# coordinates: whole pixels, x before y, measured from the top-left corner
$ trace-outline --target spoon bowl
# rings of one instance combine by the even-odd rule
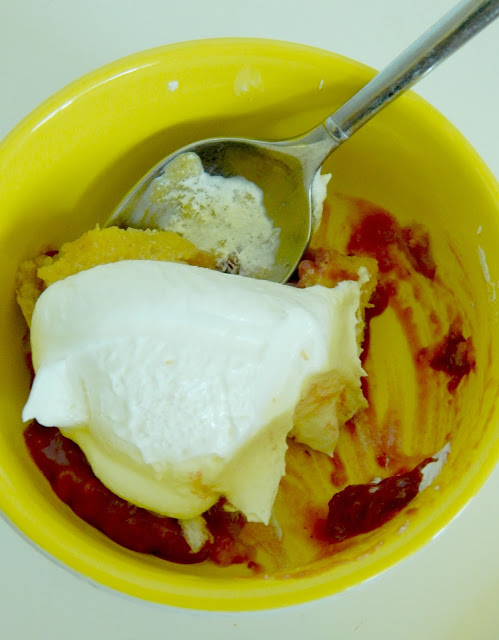
[[[105,226],[132,227],[142,229],[151,227],[140,205],[141,200],[146,199],[148,188],[155,179],[162,175],[167,165],[180,155],[188,152],[195,153],[201,160],[205,173],[229,178],[242,175],[262,190],[266,212],[270,212],[274,226],[280,229],[280,241],[274,264],[270,270],[262,270],[257,276],[277,282],[286,282],[294,271],[310,239],[314,224],[312,187],[315,174],[319,170],[323,154],[307,136],[296,140],[273,142],[233,138],[217,138],[205,140],[182,148],[157,164],[134,188],[121,203]],[[326,138],[321,145],[331,147]]]

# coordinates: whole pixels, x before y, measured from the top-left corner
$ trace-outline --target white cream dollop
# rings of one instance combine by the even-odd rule
[[[139,260],[101,265],[52,284],[38,299],[32,320],[31,343],[36,375],[22,420],[36,419],[45,426],[56,426],[81,446],[97,476],[115,493],[136,504],[170,516],[185,519],[197,517],[223,495],[250,520],[268,523],[280,479],[285,471],[286,436],[293,427],[293,412],[307,383],[313,376],[331,370],[340,371],[360,389],[361,368],[356,333],[362,281],[344,281],[332,289],[319,286],[301,289],[181,264]]]

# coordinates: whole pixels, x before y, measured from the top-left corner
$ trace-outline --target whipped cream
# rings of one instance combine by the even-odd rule
[[[332,290],[318,285],[305,290],[182,264],[139,260],[101,265],[54,283],[40,296],[35,308],[31,329],[32,354],[36,375],[22,420],[37,419],[42,425],[56,426],[81,446],[97,476],[115,493],[140,506],[181,519],[195,518],[224,496],[250,520],[268,523],[279,482],[285,470],[286,437],[292,428],[294,410],[310,380],[327,371],[339,372],[357,390],[361,404],[360,377],[364,375],[359,358],[357,328],[361,286],[368,276],[366,271],[358,281],[343,281]]]

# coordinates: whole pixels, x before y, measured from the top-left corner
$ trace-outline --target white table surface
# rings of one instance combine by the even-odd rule
[[[47,560],[0,519],[0,640],[135,640],[141,638],[174,639],[276,638],[281,632],[286,639],[414,640],[497,640],[499,636],[499,552],[496,544],[499,539],[499,468],[487,484],[455,521],[423,550],[379,577],[341,595],[301,607],[260,614],[229,614],[207,615],[146,604],[95,588]],[[254,0],[245,3],[235,0],[0,0],[0,138],[46,97],[80,75],[110,61],[136,51],[176,41],[208,37],[233,36],[267,37],[300,42],[332,50],[380,68],[453,5],[453,0]],[[416,90],[448,117],[474,145],[495,174],[499,178],[499,20],[418,85]]]

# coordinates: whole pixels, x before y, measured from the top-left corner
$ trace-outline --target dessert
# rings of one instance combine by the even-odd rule
[[[214,486],[206,502],[205,487],[201,482],[201,500],[196,509],[186,512],[161,509],[143,500],[127,501],[109,477],[97,479],[89,464],[96,465],[84,437],[80,442],[89,460],[65,435],[78,442],[77,418],[62,433],[52,425],[44,427],[34,422],[24,434],[32,456],[62,500],[83,518],[124,546],[178,562],[197,562],[210,558],[223,566],[242,562],[250,570],[276,575],[313,564],[319,557],[334,556],[336,549],[355,535],[369,535],[369,531],[394,517],[425,487],[424,476],[434,463],[434,452],[441,448],[440,462],[449,452],[448,434],[438,435],[439,446],[416,443],[411,452],[398,451],[393,429],[386,435],[377,417],[372,384],[376,377],[363,378],[360,364],[370,369],[370,322],[388,307],[394,310],[408,329],[421,390],[430,376],[452,396],[475,367],[472,338],[464,338],[465,323],[445,318],[432,324],[436,340],[421,345],[411,327],[406,305],[407,288],[416,283],[420,304],[427,304],[422,293],[440,288],[428,236],[420,227],[401,227],[389,214],[364,203],[355,203],[358,219],[351,219],[352,231],[343,251],[357,255],[341,255],[331,248],[325,233],[329,221],[327,213],[315,236],[313,246],[301,264],[295,286],[271,285],[302,295],[318,284],[334,292],[349,287],[357,296],[349,343],[354,345],[357,359],[355,379],[339,375],[330,362],[317,372],[288,405],[293,414],[281,431],[281,464],[274,467],[273,485],[280,487],[267,492],[266,508],[261,509],[261,490],[251,509],[236,500],[230,490]],[[173,233],[96,229],[53,255],[46,254],[20,268],[19,301],[29,321],[36,297],[48,286],[46,299],[58,296],[49,290],[58,279],[62,288],[70,287],[77,272],[93,286],[95,274],[121,271],[121,267],[97,264],[115,263],[122,257],[112,248],[123,242],[128,267],[151,257],[147,244],[164,245],[164,259],[192,265],[169,265],[167,271],[191,273],[214,266],[214,259]],[[346,446],[358,448],[358,469],[345,469],[342,460]],[[392,502],[393,489],[407,487],[402,500]],[[351,509],[361,495],[365,518]],[[298,325],[292,325],[288,345],[301,331]],[[459,380],[451,365],[459,352]],[[215,278],[239,280],[237,276],[212,273]],[[421,408],[428,409],[429,400],[421,395]],[[44,360],[35,355],[35,368]],[[281,479],[285,447],[285,476]],[[53,316],[47,318],[49,327],[57,319]],[[60,421],[71,413],[62,411]],[[264,433],[265,420],[259,420]],[[168,247],[171,241],[177,252]],[[381,482],[372,479],[383,475]]]

